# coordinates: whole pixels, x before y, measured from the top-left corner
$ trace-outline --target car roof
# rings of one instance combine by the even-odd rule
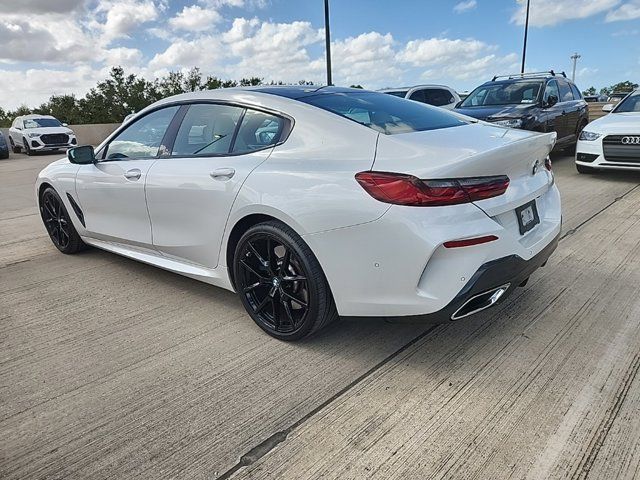
[[[382,93],[394,91],[409,90],[417,88],[440,88],[453,89],[450,87],[445,85],[439,84],[422,84],[418,85],[402,87],[390,88],[384,88],[377,91]]]
[[[243,89],[280,96],[292,99],[299,99],[320,94],[341,93],[355,93],[367,91],[367,90],[352,88],[329,86],[262,86],[260,87],[250,87]]]
[[[49,118],[54,119],[56,118],[50,115],[30,114],[26,115],[25,115],[17,117],[17,119],[22,119],[41,118]]]

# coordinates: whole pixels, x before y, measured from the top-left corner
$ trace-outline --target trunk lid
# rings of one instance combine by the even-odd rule
[[[492,217],[501,215],[543,195],[553,183],[553,175],[544,166],[545,160],[555,143],[556,133],[545,134],[493,126],[483,123],[475,123],[462,126],[436,130],[393,135],[380,134],[375,159],[372,170],[403,173],[430,180],[505,175],[510,179],[509,189],[502,195],[473,203]]]

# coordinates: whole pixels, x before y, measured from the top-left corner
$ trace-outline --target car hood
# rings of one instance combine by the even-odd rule
[[[73,134],[73,131],[67,127],[43,127],[39,128],[27,128],[22,131],[25,133],[37,133],[41,135],[46,134]]]
[[[640,133],[640,112],[626,112],[624,113],[611,113],[588,124],[586,130],[596,133],[607,134],[636,134]]]
[[[456,112],[481,120],[486,120],[512,118],[520,118],[536,107],[536,104],[517,104],[513,105],[490,106],[484,107],[460,107],[455,109]]]

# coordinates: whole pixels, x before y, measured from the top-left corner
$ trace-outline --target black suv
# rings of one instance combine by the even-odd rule
[[[542,132],[557,132],[556,149],[575,148],[579,134],[589,120],[588,106],[577,87],[563,73],[557,75],[552,71],[496,77],[473,90],[467,97],[456,106],[457,112],[482,120],[504,126]]]

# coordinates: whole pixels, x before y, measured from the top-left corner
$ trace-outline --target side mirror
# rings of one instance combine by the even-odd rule
[[[68,123],[62,123],[63,128],[64,127],[68,127]]]
[[[558,103],[558,97],[555,95],[549,95],[546,102],[545,107],[548,108],[552,107]]]
[[[86,146],[81,146],[70,148],[67,152],[67,156],[70,162],[74,164],[78,164],[83,165],[96,163],[96,160],[93,146],[88,145]]]
[[[606,104],[602,107],[602,111],[607,113],[612,111],[614,107],[614,104],[608,103],[610,104]]]

